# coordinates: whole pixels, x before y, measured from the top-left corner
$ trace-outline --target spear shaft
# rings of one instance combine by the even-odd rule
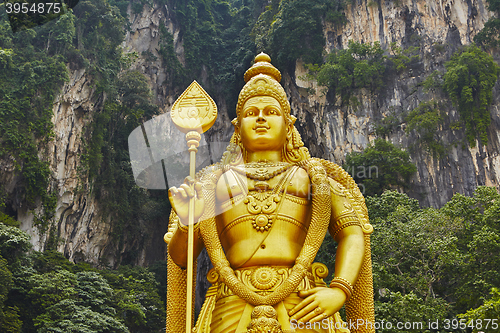
[[[195,181],[196,165],[196,156],[201,138],[201,134],[209,129],[215,122],[217,115],[217,106],[213,100],[195,80],[181,95],[174,103],[171,110],[171,117],[173,122],[179,130],[186,134],[186,139],[190,156],[190,178]],[[195,194],[189,201],[188,210],[188,228],[187,273],[186,308],[186,322],[185,333],[191,333],[192,328],[193,302],[193,288],[194,284],[193,279],[194,267],[194,226],[196,191],[192,182],[191,189]]]
[[[187,265],[187,285],[186,308],[186,333],[191,333],[192,321],[192,311],[193,289],[194,254],[194,224],[195,202],[195,196],[191,197],[189,202],[188,229],[188,242]],[[201,139],[201,137],[199,133],[195,131],[191,131],[186,134],[186,138],[190,154],[190,176],[193,180],[195,179],[196,165],[196,156],[197,148]],[[192,189],[194,192],[194,183]]]

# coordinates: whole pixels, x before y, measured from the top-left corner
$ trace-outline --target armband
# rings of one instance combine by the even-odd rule
[[[347,215],[349,216],[344,216],[339,218],[333,223],[333,227],[331,229],[331,234],[334,239],[337,234],[338,232],[347,227],[351,226],[356,225],[360,226],[360,222],[357,216],[355,215]]]

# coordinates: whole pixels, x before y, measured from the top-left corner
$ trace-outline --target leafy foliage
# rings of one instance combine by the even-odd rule
[[[496,16],[490,18],[485,24],[482,30],[474,37],[474,41],[479,45],[487,47],[495,48],[500,46],[500,9],[500,0],[487,0],[489,11],[495,12]]]
[[[345,164],[343,166],[346,171],[349,172],[354,179],[362,188],[364,195],[368,195],[381,194],[384,190],[396,187],[405,188],[408,186],[409,179],[416,171],[416,167],[412,164],[408,153],[396,147],[391,143],[382,139],[376,139],[373,144],[369,145],[363,152],[352,152],[347,155]]]
[[[413,131],[417,132],[418,138],[415,144],[417,146],[421,146],[430,153],[438,156],[444,154],[444,147],[438,135],[438,129],[444,119],[437,103],[433,101],[429,101],[420,103],[417,108],[416,108],[409,113],[406,118],[407,126],[405,130],[407,134],[411,133]]]
[[[327,55],[325,64],[318,66],[309,66],[310,73],[316,77],[319,85],[324,86],[332,90],[334,93],[342,98],[342,103],[349,103],[353,89],[366,88],[373,92],[383,86],[383,82],[382,78],[385,70],[383,51],[379,43],[369,44],[350,41],[348,49],[336,50]]]
[[[393,132],[401,123],[400,117],[397,112],[394,111],[396,110],[391,110],[391,112],[380,120],[376,122],[375,127],[375,132],[379,137],[383,138],[387,138],[391,132]]]
[[[158,284],[154,274],[146,268],[122,266],[118,271],[93,269],[88,265],[74,265],[56,251],[28,253],[29,243],[7,241],[18,238],[28,239],[28,235],[16,228],[3,226],[6,242],[2,244],[1,252],[18,253],[7,260],[0,257],[0,330],[4,332],[22,332],[34,332],[153,332],[164,328],[164,305],[158,294]]]
[[[294,64],[297,59],[301,58],[306,63],[310,63],[317,64],[322,63],[322,55],[325,44],[325,40],[323,34],[323,21],[327,20],[338,24],[343,22],[344,17],[342,13],[343,1],[309,0],[287,0],[285,1],[273,1],[264,13],[261,14],[259,21],[254,29],[258,50],[266,51],[270,53],[278,67],[285,69]]]
[[[499,72],[499,66],[493,61],[492,57],[475,46],[470,46],[453,55],[450,61],[445,64],[447,71],[443,76],[444,81],[443,88],[449,95],[452,100],[457,106],[461,119],[465,124],[465,130],[468,142],[471,146],[475,146],[475,142],[476,136],[482,144],[487,144],[487,128],[490,123],[490,114],[488,109],[492,101],[492,90],[497,80]]]
[[[396,332],[400,333],[429,332],[427,328],[429,320],[441,322],[447,316],[448,305],[442,298],[433,298],[425,300],[411,292],[404,294],[398,291],[394,292],[383,289],[384,301],[376,302],[375,306],[376,314],[376,318],[382,318],[387,323],[404,323],[407,325],[412,324],[406,329],[395,329],[395,325],[390,328],[386,325],[377,331],[391,333]],[[445,332],[441,330],[440,332]]]
[[[35,324],[37,328],[37,332],[43,333],[48,332],[74,332],[91,333],[95,332],[102,333],[130,333],[127,327],[117,319],[111,316],[97,312],[92,311],[90,308],[78,305],[73,299],[65,299],[60,302],[48,308],[45,313],[36,318]]]
[[[0,223],[0,256],[6,259],[11,263],[17,260],[24,252],[28,251],[31,247],[30,236],[20,230],[16,227],[10,226]]]
[[[490,333],[497,332],[499,328],[491,324],[491,319],[496,319],[500,318],[500,292],[498,288],[492,288],[490,294],[491,298],[484,301],[482,305],[475,309],[471,309],[464,314],[460,315],[459,316],[473,322],[475,328],[472,332],[476,333],[480,330],[484,332]]]
[[[40,39],[48,34],[52,34],[53,38],[59,38],[58,22],[52,22],[37,31],[29,29],[13,34],[10,30],[6,15],[1,15],[0,22],[0,95],[0,138],[1,143],[0,156],[11,155],[15,164],[17,173],[22,176],[25,191],[24,196],[28,206],[33,207],[36,199],[40,198],[45,209],[44,214],[38,217],[40,221],[48,221],[52,216],[54,208],[53,196],[47,192],[50,180],[50,171],[48,165],[38,157],[38,145],[48,141],[52,136],[52,103],[61,86],[68,78],[67,69],[60,55],[55,54],[56,50],[40,43]],[[71,19],[71,12],[58,19],[63,22]],[[63,48],[65,41],[61,40],[58,47]]]
[[[436,70],[431,74],[422,82],[422,86],[425,92],[434,91],[438,88],[442,88],[442,81],[441,76],[442,78],[442,73]]]
[[[392,42],[390,46],[391,52],[395,55],[391,59],[394,64],[396,71],[401,72],[406,70],[408,64],[419,59],[420,58],[417,52],[419,51],[419,47],[411,47],[404,49],[396,45],[396,42]]]
[[[372,236],[372,247],[376,313],[379,318],[395,321],[422,321],[451,318],[472,309],[462,316],[469,319],[495,318],[497,299],[495,291],[488,295],[498,284],[499,263],[496,254],[499,249],[500,230],[498,224],[500,217],[500,195],[494,187],[478,187],[472,198],[457,194],[441,209],[419,208],[417,201],[397,192],[387,191],[380,195],[366,198],[370,218],[375,230]]]

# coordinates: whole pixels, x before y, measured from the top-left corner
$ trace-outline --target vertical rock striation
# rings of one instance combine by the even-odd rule
[[[417,138],[414,134],[406,135],[403,115],[417,107],[420,103],[432,100],[441,102],[447,115],[439,131],[439,135],[447,149],[445,156],[438,158],[418,149],[411,151],[411,157],[418,169],[417,174],[411,181],[409,194],[419,199],[424,206],[440,207],[450,199],[455,192],[470,195],[478,185],[498,186],[500,178],[499,136],[500,104],[498,97],[499,85],[495,87],[493,104],[490,109],[492,120],[488,133],[488,143],[485,147],[478,141],[474,149],[465,143],[464,131],[455,129],[450,125],[459,121],[459,115],[449,99],[440,91],[425,93],[421,84],[435,69],[444,72],[444,64],[459,47],[471,44],[474,37],[493,14],[487,11],[485,0],[465,1],[422,1],[418,0],[384,1],[357,0],[348,6],[345,12],[348,23],[341,29],[329,26],[325,30],[328,51],[337,48],[347,48],[350,41],[369,43],[380,42],[383,49],[388,49],[393,41],[404,49],[413,45],[420,49],[420,60],[410,64],[407,70],[400,74],[393,71],[386,74],[385,85],[375,96],[364,90],[357,92],[358,106],[342,106],[333,98],[326,99],[317,94],[310,95],[303,91],[308,88],[317,88],[315,84],[304,79],[306,72],[299,60],[296,65],[295,73],[285,78],[286,89],[291,97],[292,109],[300,122],[299,128],[305,142],[315,143],[311,150],[314,155],[342,163],[347,153],[364,149],[375,137],[375,127],[385,116],[394,115],[402,121],[390,134],[388,138],[392,143],[406,149],[412,146]]]

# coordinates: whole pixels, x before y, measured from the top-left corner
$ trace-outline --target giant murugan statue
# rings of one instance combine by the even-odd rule
[[[205,246],[214,268],[206,275],[212,285],[207,292],[206,298],[193,332],[229,333],[284,332],[350,332],[374,332],[373,294],[369,234],[374,230],[369,223],[364,199],[353,179],[337,165],[331,162],[311,157],[294,125],[296,118],[292,115],[285,91],[279,83],[282,74],[270,63],[270,57],[262,53],[255,58],[255,63],[244,75],[246,83],[240,93],[236,108],[237,118],[232,121],[235,131],[221,161],[200,171],[195,179],[189,179],[178,188],[170,188],[169,197],[173,207],[166,239],[168,245],[167,332],[178,333],[185,331],[187,226],[189,199],[195,197],[194,221],[195,257]],[[313,262],[327,232],[338,242],[334,277],[328,287],[323,280],[328,273],[325,265]],[[338,312],[345,303],[347,320],[343,322]]]

